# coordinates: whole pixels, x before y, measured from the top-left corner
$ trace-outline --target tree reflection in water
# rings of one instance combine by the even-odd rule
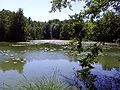
[[[86,57],[80,60],[78,60],[80,63],[80,67],[82,67],[82,69],[78,70],[75,71],[75,76],[73,80],[71,80],[70,85],[72,85],[80,89],[81,90],[120,90],[120,67],[115,73],[111,72],[110,71],[111,75],[109,75],[102,73],[98,72],[96,73],[94,72],[95,68],[94,66],[93,68],[93,64],[97,63],[96,62],[96,57],[97,57],[99,53],[98,54],[99,50],[101,53],[101,49],[99,47],[100,44],[99,43],[97,47],[95,44],[91,50],[91,54],[90,52],[87,56],[86,54]],[[107,73],[110,70],[105,70],[103,71]]]
[[[22,73],[23,71],[24,66],[26,62],[27,61],[25,61],[22,59],[18,60],[14,60],[8,59],[9,60],[4,60],[4,62],[1,62],[0,65],[0,70],[4,71],[3,72],[12,70],[16,70],[18,73]]]
[[[91,74],[90,70],[92,69],[90,68],[84,68],[86,69],[78,70],[77,69],[76,77],[78,80],[76,81],[79,81],[77,85],[78,85],[79,85],[80,89],[84,89],[82,88],[86,89],[86,88],[90,90],[95,90],[96,89],[96,85],[95,87],[94,83],[96,80],[96,75]],[[80,86],[80,84],[81,84],[81,85]],[[77,87],[78,87],[79,86],[77,86]]]
[[[111,76],[104,75],[100,74],[95,74],[93,73],[91,68],[85,68],[81,70],[78,70],[76,71],[74,80],[71,82],[75,82],[71,84],[73,84],[73,86],[75,86],[81,90],[120,90],[120,73],[116,73],[115,75]]]

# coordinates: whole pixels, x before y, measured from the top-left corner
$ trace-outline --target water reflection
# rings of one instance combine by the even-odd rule
[[[45,47],[43,48],[39,46],[33,46],[15,47],[4,46],[0,47],[1,52],[0,53],[0,79],[1,83],[3,81],[11,83],[15,82],[14,85],[16,82],[16,80],[21,80],[22,78],[22,74],[25,74],[28,79],[32,81],[33,77],[40,79],[40,76],[49,75],[50,75],[51,72],[55,72],[54,71],[53,69],[57,68],[61,73],[63,75],[72,79],[76,79],[71,82],[73,83],[74,81],[74,85],[83,90],[89,89],[92,90],[97,90],[95,89],[102,90],[114,89],[116,90],[120,88],[120,62],[119,60],[120,56],[117,56],[120,54],[120,50],[118,53],[118,50],[116,54],[112,55],[107,53],[107,55],[103,56],[101,56],[98,58],[99,62],[93,66],[95,67],[93,68],[83,68],[83,70],[77,61],[73,61],[74,57],[73,57],[68,54],[66,55],[67,52],[71,53],[69,49],[69,51],[61,49],[62,48],[58,49],[54,48],[50,49],[51,47]],[[75,72],[75,76],[73,78],[73,76]],[[75,53],[73,50],[72,53]],[[20,60],[16,59],[19,58]],[[72,69],[75,68],[74,70]]]
[[[78,67],[82,67],[82,69],[76,70],[75,76],[73,80],[72,81],[73,83],[72,84],[77,87],[81,90],[119,90],[120,88],[120,64],[119,60],[120,56],[115,56],[120,54],[120,52],[115,53],[114,51],[114,55],[112,55],[108,54],[103,56],[100,56],[96,59],[98,59],[98,63],[95,63],[91,65],[95,67],[89,67],[89,62],[86,62],[89,60],[85,58],[85,59],[78,61],[80,62],[80,66]],[[85,63],[85,65],[84,66],[81,64]]]
[[[38,60],[69,60],[69,57],[65,55],[64,54],[63,52],[59,51],[52,52],[48,51],[42,51],[38,50],[40,51],[29,51],[24,54],[25,58],[29,61]]]
[[[77,78],[79,82],[78,83],[79,88],[82,89],[95,90],[97,89],[95,85],[94,84],[94,83],[96,80],[97,75],[93,75],[90,70],[92,69],[90,68],[86,68],[84,69],[75,71],[78,72],[76,74],[76,78]]]
[[[114,69],[119,70],[120,66],[120,60],[119,62],[120,57],[110,56],[106,56],[108,55],[104,56],[101,56],[98,58],[99,62],[99,64],[101,64],[104,70],[111,70],[112,68],[116,68]]]
[[[22,73],[24,68],[24,64],[27,62],[22,59],[18,60],[14,60],[8,59],[6,60],[5,60],[2,62],[0,62],[0,70],[4,71],[3,72],[12,70],[16,70],[17,72]]]
[[[97,72],[98,73],[94,72],[94,69],[88,68],[84,68],[86,69],[78,70],[76,71],[75,78],[73,81],[74,81],[74,85],[80,89],[81,90],[119,90],[120,88],[120,72],[116,72],[116,74],[114,71],[114,74],[112,73],[110,74],[113,74],[114,75],[107,75],[108,73],[106,75],[102,74],[101,75],[101,71]],[[106,72],[108,71],[103,71]]]

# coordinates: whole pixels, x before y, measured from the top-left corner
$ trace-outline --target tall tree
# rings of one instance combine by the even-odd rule
[[[48,22],[50,25],[50,31],[51,39],[60,39],[60,34],[61,24],[59,20],[57,19],[52,19],[54,20],[49,20]]]
[[[79,13],[78,17],[73,18],[73,38],[78,41],[78,51],[81,51],[82,50],[81,46],[82,48],[82,41],[85,36],[86,31],[83,31],[86,29],[83,29],[84,25],[84,23],[82,23],[82,20],[85,21],[84,19],[89,20],[93,23],[94,21],[99,19],[102,18],[102,17],[108,10],[114,12],[115,15],[120,15],[120,0],[52,0],[52,4],[51,13],[52,11],[54,12],[58,9],[60,12],[62,8],[64,8],[69,7],[71,10],[72,5],[71,4],[72,1],[76,2],[74,1],[85,1],[84,11],[78,12]],[[95,57],[99,56],[98,55],[98,52],[101,51],[102,51],[99,46],[100,46],[101,42],[100,44],[96,44],[92,47],[94,48],[90,48],[91,52],[91,54],[87,54],[87,57],[82,60],[80,60],[81,62],[81,67],[83,62],[83,66],[87,67],[85,66],[91,67],[91,65],[94,61]],[[111,25],[115,25],[113,24],[111,23]],[[119,25],[117,24],[116,24],[117,26]],[[107,27],[104,28],[107,29]],[[112,31],[111,35],[113,33]],[[109,26],[108,24],[107,26]],[[99,29],[100,31],[100,28]]]
[[[120,39],[120,16],[118,15],[116,15],[112,12],[108,11],[101,19],[96,21],[96,23],[94,23],[95,25],[94,29],[93,27],[94,33],[93,35],[94,39],[94,40],[101,41],[110,42],[114,42],[118,39]]]
[[[51,39],[50,30],[50,24],[46,22],[45,23],[43,26],[43,31],[42,36],[43,34],[43,39]]]
[[[74,18],[74,21],[73,22],[76,28],[76,25],[78,26],[80,22],[78,22],[82,20],[80,20],[82,17],[83,21],[85,17],[86,19],[92,21],[90,22],[94,22],[94,20],[98,20],[99,19],[108,12],[109,9],[110,12],[114,12],[114,14],[119,16],[120,14],[120,0],[53,0],[51,1],[52,5],[51,12],[53,11],[54,13],[57,9],[61,11],[62,7],[63,8],[69,7],[71,10],[72,6],[71,2],[74,2],[79,1],[79,2],[83,1],[85,2],[84,11],[78,12],[79,13],[78,18]],[[75,27],[74,29],[73,27],[73,31],[78,31],[74,36],[78,36],[78,34],[79,32],[80,33],[79,35],[83,35],[81,33],[81,30],[79,31],[77,30],[79,30],[80,29],[75,30]],[[82,39],[78,39],[81,38],[82,36],[80,37],[76,37],[76,39],[80,42],[81,42]],[[115,22],[114,24],[112,23],[111,23],[111,26],[114,26]],[[113,31],[114,34],[114,31],[117,31],[115,30],[112,31],[111,29],[111,35]],[[107,30],[107,27],[103,27],[106,28]],[[118,27],[118,26],[116,23],[117,27]],[[76,21],[77,19],[77,23]],[[78,43],[80,44],[82,43]]]
[[[6,40],[11,42],[24,41],[24,35],[25,23],[24,18],[23,11],[21,8],[17,11],[18,12],[14,14],[16,15],[13,16],[12,22],[10,28],[10,30],[8,31]]]
[[[62,23],[61,28],[60,35],[60,39],[67,40],[69,40],[71,35],[70,34],[71,29],[69,25],[69,20],[65,20],[60,23]]]
[[[1,18],[0,19],[0,41],[3,41],[5,36],[5,30],[4,25]]]

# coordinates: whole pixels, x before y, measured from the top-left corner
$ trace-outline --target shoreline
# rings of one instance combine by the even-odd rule
[[[36,45],[45,44],[49,44],[62,45],[69,45],[70,44],[70,40],[31,40],[28,42],[16,42],[19,44],[25,44]],[[86,42],[82,42],[82,45],[85,46],[90,46],[96,44],[98,42],[92,41],[88,41]],[[111,43],[105,42],[104,45],[109,45],[116,46],[120,46],[120,43]],[[77,43],[76,42],[76,44],[77,44]]]
[[[62,45],[68,45],[69,44],[69,40],[31,40],[28,42],[16,42],[19,44],[26,44],[35,45],[38,44],[36,45],[43,44],[49,44]]]
[[[11,43],[13,47],[14,46],[18,46],[31,45],[36,45],[47,44],[60,45],[70,45],[71,40],[31,40],[27,42],[0,42],[0,44],[9,43],[7,44]],[[92,46],[97,43],[100,43],[98,42],[92,41],[88,41],[84,42],[83,40],[82,45],[85,46]],[[106,43],[100,45],[105,46],[116,46],[120,47],[120,43],[112,43],[104,42]],[[77,45],[77,42],[75,42],[71,45]]]

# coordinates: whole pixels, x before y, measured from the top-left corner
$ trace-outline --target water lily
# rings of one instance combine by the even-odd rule
[[[21,59],[19,58],[15,59],[19,61]]]
[[[23,63],[26,61],[21,61]]]
[[[18,62],[13,62],[15,64]]]
[[[5,63],[6,63],[10,61],[5,61]]]

